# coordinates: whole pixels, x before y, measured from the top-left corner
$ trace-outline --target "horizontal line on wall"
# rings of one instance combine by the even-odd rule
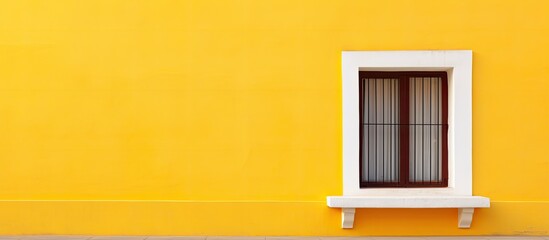
[[[25,199],[21,200],[0,200],[0,202],[150,202],[155,203],[153,202],[180,203],[326,203],[326,201],[295,201],[273,200],[65,200],[58,200],[60,199],[54,200],[34,200]]]
[[[24,199],[22,200],[0,200],[0,204],[2,202],[123,202],[146,203],[321,203],[325,205],[326,201],[295,201],[273,200],[65,200],[34,200]],[[519,201],[512,200],[514,201],[489,201],[492,203],[549,203],[549,201],[533,201],[531,200]]]
[[[534,200],[512,200],[510,201],[489,201],[492,203],[549,203],[549,199],[548,201],[538,200],[540,201]]]

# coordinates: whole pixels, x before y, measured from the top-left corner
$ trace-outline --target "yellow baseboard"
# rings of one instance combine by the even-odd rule
[[[312,235],[335,236],[372,235],[379,236],[390,235],[546,235],[549,231],[549,222],[546,218],[549,214],[549,202],[492,202],[491,209],[477,209],[475,216],[471,229],[458,229],[456,225],[457,209],[357,209],[355,229],[345,230],[340,228],[340,209],[329,209],[324,202],[252,201],[72,201],[20,201],[2,200],[0,204],[0,235],[31,234],[74,234],[97,235],[284,235]]]

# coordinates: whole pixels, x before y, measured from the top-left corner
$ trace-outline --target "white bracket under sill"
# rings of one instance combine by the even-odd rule
[[[332,208],[342,208],[342,228],[353,228],[355,212],[356,208],[458,208],[458,228],[470,228],[475,208],[490,208],[490,202],[489,198],[477,196],[327,196],[327,205]]]

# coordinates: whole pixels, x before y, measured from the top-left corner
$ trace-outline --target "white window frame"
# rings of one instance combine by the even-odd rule
[[[447,51],[342,51],[342,78],[343,126],[343,196],[412,196],[416,195],[427,196],[472,196],[472,50],[450,50]],[[449,125],[448,140],[448,187],[442,188],[360,188],[359,161],[359,71],[446,71],[448,75],[448,121]]]

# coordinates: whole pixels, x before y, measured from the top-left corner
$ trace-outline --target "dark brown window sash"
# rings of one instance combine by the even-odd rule
[[[446,72],[399,72],[359,71],[359,91],[360,101],[359,105],[360,111],[359,125],[360,133],[360,147],[359,164],[360,188],[410,188],[433,187],[448,187],[448,119],[448,84]],[[363,104],[365,95],[364,79],[368,78],[399,79],[399,92],[400,136],[399,162],[400,162],[399,182],[371,182],[363,181],[363,155],[366,149],[363,149],[364,127],[364,108]],[[409,113],[410,113],[409,104],[410,99],[409,92],[410,78],[415,77],[441,77],[441,102],[441,140],[439,144],[441,144],[441,169],[442,174],[441,181],[433,182],[409,182],[409,159],[410,155],[409,150],[409,130],[410,126]]]

